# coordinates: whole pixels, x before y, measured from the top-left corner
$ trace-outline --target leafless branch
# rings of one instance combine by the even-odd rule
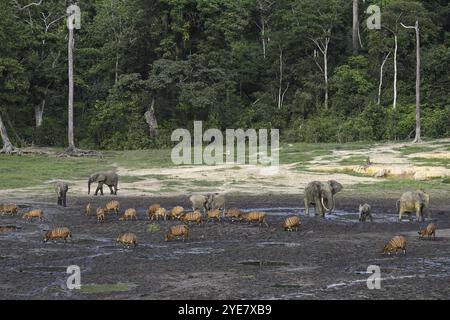
[[[42,1],[43,0],[39,0],[39,2],[32,2],[22,7],[19,3],[18,0],[12,0],[15,5],[16,5],[19,10],[23,10],[29,7],[33,6],[37,6],[41,5]]]

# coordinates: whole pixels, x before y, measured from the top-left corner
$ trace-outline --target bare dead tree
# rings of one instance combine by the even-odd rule
[[[353,14],[352,35],[352,42],[353,54],[357,56],[359,48],[360,43],[359,38],[359,15],[358,0],[353,0]]]
[[[279,79],[278,98],[278,109],[282,109],[285,94],[287,91],[289,87],[289,83],[287,83],[287,85],[283,92],[283,88],[283,62],[283,51],[281,47],[280,45],[279,50]]]
[[[152,140],[156,139],[158,126],[154,108],[155,100],[153,96],[151,105],[149,109],[144,113],[144,117],[149,129],[150,140],[151,139]]]
[[[11,142],[7,133],[7,132],[6,128],[2,120],[1,113],[0,116],[0,135],[3,143],[3,147],[0,151],[0,153],[13,154],[19,154],[21,153],[20,149],[15,147]]]
[[[324,78],[325,90],[325,96],[324,103],[325,109],[328,109],[328,95],[329,97],[328,88],[328,51],[329,45],[331,38],[331,29],[324,30],[325,36],[317,39],[311,38],[310,39],[316,46],[319,51],[322,55],[323,59],[323,66],[321,66],[317,59],[318,55],[316,49],[314,52],[314,60],[316,64],[319,69],[323,74]]]
[[[260,17],[260,22],[255,22],[256,25],[260,31],[261,42],[262,44],[263,58],[266,59],[266,49],[268,40],[267,35],[267,24],[268,26],[267,12],[270,8],[275,2],[270,2],[262,0],[258,0],[258,6]]]
[[[403,13],[400,13],[397,17],[397,18],[395,22],[395,28],[393,29],[387,28],[389,27],[384,26],[384,28],[390,32],[391,32],[394,37],[394,49],[393,60],[394,70],[393,89],[393,107],[394,111],[396,109],[397,101],[397,91],[398,69],[398,65],[397,61],[398,53],[398,29],[397,31],[398,22],[401,17]]]
[[[409,29],[414,29],[416,36],[416,130],[416,134],[413,143],[422,143],[421,134],[421,118],[420,95],[421,68],[420,43],[420,36],[419,23],[416,19],[415,26],[407,26],[401,23],[402,27]]]
[[[385,56],[380,67],[380,76],[378,92],[378,99],[377,104],[380,105],[381,103],[381,96],[383,81],[383,76],[384,66],[387,60],[391,53],[391,51],[389,51]]]

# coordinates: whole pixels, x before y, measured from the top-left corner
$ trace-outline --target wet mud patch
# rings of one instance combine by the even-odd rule
[[[2,226],[15,226],[23,229],[1,234],[0,259],[4,272],[0,273],[0,298],[40,299],[45,298],[71,299],[76,298],[102,299],[107,298],[192,299],[255,299],[380,298],[450,297],[445,280],[450,278],[448,255],[450,249],[450,216],[446,214],[432,216],[438,227],[437,236],[441,241],[418,240],[417,232],[424,224],[407,221],[396,223],[395,200],[390,202],[383,199],[367,199],[373,209],[375,222],[358,223],[355,205],[362,199],[339,199],[338,210],[324,219],[305,215],[298,196],[271,195],[267,196],[230,196],[228,207],[238,207],[244,211],[259,210],[268,212],[269,228],[239,222],[207,223],[200,226],[192,225],[188,241],[176,240],[165,242],[164,237],[169,226],[180,223],[176,221],[148,221],[143,218],[149,205],[160,202],[166,209],[179,205],[188,207],[186,197],[160,198],[152,197],[117,197],[122,208],[133,207],[138,211],[139,220],[125,223],[118,220],[117,216],[108,216],[106,224],[96,223],[95,217],[84,217],[83,208],[88,201],[101,207],[110,197],[89,197],[71,198],[69,208],[55,207],[53,197],[39,203],[48,219],[45,223],[25,223],[18,217],[0,217]],[[407,255],[381,256],[381,250],[388,240],[399,233],[407,236]],[[42,243],[44,231],[56,226],[69,226],[73,233],[73,240],[68,242]],[[379,265],[383,276],[382,287],[390,288],[381,293],[368,290],[365,284],[367,265]],[[80,266],[86,292],[66,289],[66,267],[74,264]],[[302,223],[298,232],[286,232],[281,228],[284,217],[291,214],[300,215]],[[124,232],[134,232],[138,238],[138,247],[128,249],[116,243],[117,236]],[[447,199],[438,201],[433,197],[433,206],[444,212],[449,212],[450,206]]]

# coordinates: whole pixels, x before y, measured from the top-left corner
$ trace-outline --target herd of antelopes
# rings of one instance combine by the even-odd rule
[[[187,240],[189,233],[189,227],[191,223],[202,224],[204,221],[204,214],[205,214],[208,221],[214,220],[221,221],[223,215],[232,221],[258,222],[260,226],[263,224],[268,227],[266,212],[254,211],[243,213],[240,209],[234,208],[230,208],[226,210],[215,209],[205,210],[203,215],[199,209],[188,213],[182,206],[175,206],[171,210],[167,210],[159,204],[152,204],[147,211],[147,216],[149,220],[157,221],[160,219],[167,220],[169,219],[181,221],[183,223],[170,227],[165,237],[165,242],[177,237],[182,237],[183,241]],[[108,214],[113,213],[119,216],[120,208],[119,200],[111,200],[106,203],[105,207],[96,208],[96,217],[98,222],[104,222]],[[58,227],[44,233],[43,241],[62,239],[66,241],[71,239],[72,233],[68,227]],[[404,236],[395,236],[384,246],[383,253],[391,254],[400,250],[406,253],[406,240]],[[290,231],[297,230],[301,224],[300,218],[296,215],[285,217],[282,226],[285,231]],[[124,233],[117,238],[118,242],[128,247],[133,246],[137,246],[137,238],[135,234],[131,233]],[[17,204],[0,204],[0,214],[18,215],[19,211]],[[42,209],[33,209],[23,214],[23,219],[29,221],[35,218],[43,220],[44,214]],[[427,227],[419,231],[420,238],[426,236],[435,238],[436,232],[436,225],[430,222]],[[137,220],[137,211],[133,208],[127,208],[119,219],[120,221]],[[92,216],[91,202],[85,205],[84,216]]]

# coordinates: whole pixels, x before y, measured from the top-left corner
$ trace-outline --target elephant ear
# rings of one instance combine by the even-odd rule
[[[341,184],[338,182],[334,180],[329,180],[328,182],[332,191],[333,194],[335,194],[341,191],[343,188],[342,184]]]

